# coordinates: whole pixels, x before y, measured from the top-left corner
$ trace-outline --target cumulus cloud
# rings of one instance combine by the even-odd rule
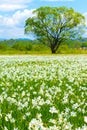
[[[13,0],[15,1],[11,0],[0,0],[0,11],[11,11],[19,9],[26,8],[28,3],[29,3],[33,0]]]
[[[87,37],[87,13],[86,11],[83,15],[85,18],[86,27],[84,37]]]
[[[20,11],[20,10],[15,12],[12,16],[6,16],[0,15],[0,33],[1,31],[0,37],[4,37],[2,36],[7,37],[9,37],[7,38],[12,37],[24,37],[24,30],[25,20],[28,18],[33,16],[33,13],[32,13],[34,9],[29,10],[27,9],[22,10],[24,11]]]
[[[12,4],[17,3],[28,3],[32,1],[33,0],[25,0],[27,1],[23,0],[11,0],[13,1],[9,0],[0,0],[0,4],[5,3],[14,3]]]
[[[16,5],[10,4],[1,4],[0,7],[0,11],[13,11],[17,9],[21,9],[25,7],[24,5],[18,5],[14,4]]]
[[[87,13],[86,11],[83,15],[85,16],[86,22],[86,26],[87,24]]]
[[[20,24],[25,22],[25,21],[28,17],[32,17],[33,15],[32,11],[33,13],[33,9],[29,10],[27,9],[22,10],[24,11],[20,11],[20,10],[16,12],[11,16],[6,17],[8,16],[4,16],[0,15],[0,25],[3,26],[1,25],[10,26],[15,26],[20,25]]]
[[[23,38],[28,38],[32,39],[33,37],[32,36],[24,35],[24,28],[17,27],[13,27],[11,28],[4,28],[4,29],[0,31],[1,32],[0,37],[0,38],[5,39],[9,39],[14,38],[12,39]]]
[[[41,1],[53,2],[58,2],[56,1],[63,2],[73,1],[75,0],[43,0]]]

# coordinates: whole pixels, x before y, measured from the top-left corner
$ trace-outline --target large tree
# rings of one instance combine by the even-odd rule
[[[66,39],[71,38],[78,38],[78,36],[80,36],[82,32],[82,28],[84,24],[85,18],[84,20],[84,16],[81,16],[83,15],[79,13],[74,11],[72,8],[60,7],[41,7],[33,11],[34,14],[33,17],[27,19],[25,25],[25,33],[32,33],[37,36],[38,39],[45,41],[45,42],[51,49],[52,53],[55,53],[63,41],[64,42]]]

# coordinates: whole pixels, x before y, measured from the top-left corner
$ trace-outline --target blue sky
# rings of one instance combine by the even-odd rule
[[[83,14],[86,18],[86,24],[87,22],[87,0],[0,0],[0,38],[4,39],[17,38],[24,38],[29,37],[27,38],[32,38],[32,36],[28,36],[24,35],[24,29],[25,21],[28,17],[32,17],[32,11],[37,8],[41,6],[58,6],[56,7],[63,6],[70,7],[74,8],[74,10],[79,12]],[[87,31],[86,34],[84,35],[87,35]]]

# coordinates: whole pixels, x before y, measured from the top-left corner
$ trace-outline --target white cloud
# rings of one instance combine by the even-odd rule
[[[83,15],[85,16],[86,22],[86,26],[87,24],[87,13],[86,11]]]
[[[28,18],[33,16],[32,10],[33,12],[34,9],[29,10],[27,9],[23,9],[25,10],[21,11],[20,10],[15,12],[12,16],[4,16],[0,15],[0,30],[1,34],[0,32],[0,37],[4,37],[2,36],[7,37],[9,38],[10,36],[10,38],[13,37],[24,37],[24,30],[25,20]]]
[[[86,11],[83,15],[85,18],[86,27],[84,37],[87,37],[87,13]]]
[[[24,5],[19,5],[13,4],[15,5],[11,4],[1,4],[0,6],[0,10],[3,11],[12,11],[17,9],[21,9],[25,7]]]
[[[11,0],[0,0],[0,11],[11,11],[19,9],[26,8],[27,6],[32,0],[13,0],[15,1]]]
[[[1,38],[7,38],[5,39],[16,38],[23,38],[27,36],[24,36],[24,29],[22,28],[17,27],[13,27],[11,28],[7,29],[9,28],[4,28],[3,31],[0,35]]]
[[[16,12],[11,16],[4,16],[0,15],[0,25],[11,26],[16,26],[20,25],[20,24],[25,22],[25,21],[28,17],[32,17],[33,16],[32,11],[35,9],[27,10],[29,9],[24,9],[24,11],[20,11],[20,10]]]
[[[63,2],[73,1],[75,0],[43,0],[41,1],[53,2],[58,2],[56,1]]]
[[[0,4],[4,3],[9,4],[7,3],[12,4],[13,3],[14,4],[27,3],[31,2],[33,0],[0,0]]]

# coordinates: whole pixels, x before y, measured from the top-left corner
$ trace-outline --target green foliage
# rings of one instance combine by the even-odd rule
[[[10,40],[0,41],[0,54],[51,54],[51,52],[49,46],[47,46],[45,41],[42,38],[40,41],[36,40],[31,41],[25,40]],[[87,54],[87,42],[84,38],[82,41],[74,40],[72,40],[68,39],[68,40],[62,43],[59,48],[56,52],[56,53],[61,54]]]
[[[47,53],[50,53],[50,51],[49,47],[46,46],[42,44],[37,40],[30,41],[26,40],[15,40],[11,39],[9,40],[1,41],[0,44],[0,54],[34,54],[32,53],[36,54],[40,54],[45,53],[43,54]]]
[[[68,52],[68,51],[70,48],[66,45],[61,45],[58,50],[57,53],[61,53]]]
[[[14,49],[22,51],[27,50],[28,51],[32,49],[32,44],[30,43],[24,43],[20,41],[16,42],[18,43],[13,44],[12,48],[14,48]]]
[[[80,37],[82,32],[83,32],[82,29],[83,26],[85,21],[84,20],[84,16],[83,16],[79,13],[74,11],[72,8],[60,7],[41,7],[37,9],[33,12],[34,14],[35,15],[31,18],[29,18],[26,20],[25,27],[25,34],[32,33],[37,36],[37,38],[43,41],[46,41],[46,43],[51,49],[52,53],[55,53],[59,47],[61,43],[65,41],[66,39],[71,38],[76,38]]]
[[[4,42],[0,42],[0,50],[7,50],[9,48],[7,44]]]
[[[86,47],[87,49],[87,42],[83,42],[81,46],[82,47]]]
[[[72,49],[77,48],[81,48],[82,44],[82,42],[77,40],[72,40],[68,39],[68,40],[62,43],[62,45],[66,45],[70,48],[74,48]]]
[[[49,47],[46,46],[40,43],[36,44],[33,45],[33,50],[37,51],[41,51],[48,50],[49,52]],[[42,50],[42,48],[43,48],[43,49]]]

